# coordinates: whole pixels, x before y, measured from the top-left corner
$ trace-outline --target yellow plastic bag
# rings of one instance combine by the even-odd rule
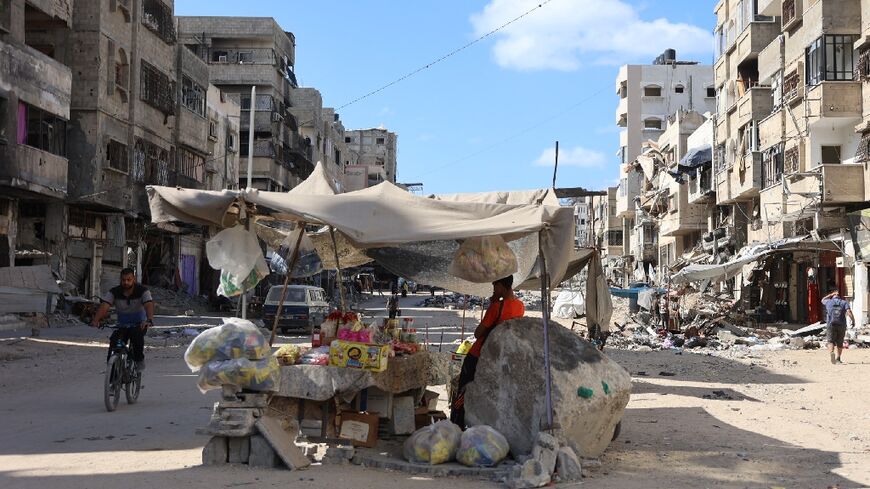
[[[254,361],[244,358],[222,361],[214,361],[207,364],[201,371],[197,384],[202,393],[219,388],[223,385],[233,385],[243,389],[258,391],[271,391],[276,390],[279,379],[280,369],[276,358],[271,356],[262,360]]]
[[[458,449],[462,432],[460,428],[448,420],[443,420],[414,432],[405,442],[403,448],[403,454],[408,461],[413,463],[438,464],[449,462],[454,458]]]

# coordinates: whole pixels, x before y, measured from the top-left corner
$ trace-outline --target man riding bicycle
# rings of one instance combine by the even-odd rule
[[[113,288],[101,298],[101,304],[94,316],[91,326],[98,327],[100,323],[108,314],[111,306],[115,307],[118,319],[118,329],[115,329],[110,338],[110,347],[118,341],[130,342],[132,358],[136,363],[139,372],[145,369],[144,358],[144,338],[147,328],[153,325],[154,309],[154,304],[151,293],[147,288],[136,282],[135,272],[129,268],[124,268],[120,274],[120,285]]]

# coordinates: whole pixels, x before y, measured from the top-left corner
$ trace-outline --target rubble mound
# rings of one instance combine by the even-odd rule
[[[543,323],[542,319],[523,318],[503,323],[493,330],[482,351],[475,379],[466,389],[466,419],[470,425],[489,425],[505,436],[515,457],[530,454],[541,427],[546,423],[545,396],[545,377],[543,353]],[[629,372],[566,328],[551,322],[549,326],[552,391],[554,421],[560,427],[556,432],[561,444],[572,448],[579,456],[593,458],[602,454],[612,440],[616,426],[621,419],[630,396],[631,382]]]

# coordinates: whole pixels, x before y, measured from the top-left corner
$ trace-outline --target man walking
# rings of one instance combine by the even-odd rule
[[[852,312],[849,303],[839,296],[839,292],[835,289],[822,299],[822,303],[826,310],[827,332],[827,346],[829,351],[832,364],[842,364],[841,358],[847,325],[846,318],[848,316],[854,325],[855,320]]]

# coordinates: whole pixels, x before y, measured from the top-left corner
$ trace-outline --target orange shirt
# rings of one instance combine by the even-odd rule
[[[512,319],[523,317],[525,312],[523,302],[515,298],[510,298],[503,301],[503,307],[499,318],[500,301],[492,302],[484,316],[481,324],[489,330],[502,322]],[[479,358],[485,338],[477,338],[468,354]]]

